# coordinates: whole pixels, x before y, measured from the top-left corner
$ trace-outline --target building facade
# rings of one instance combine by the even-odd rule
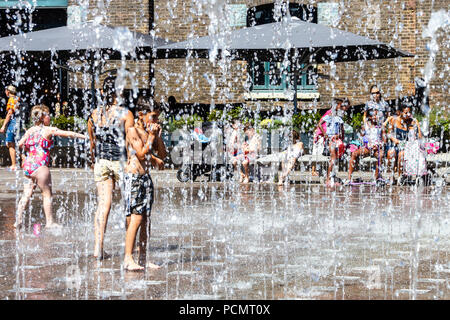
[[[449,37],[444,28],[440,28],[435,35],[439,49],[431,60],[430,44],[431,38],[423,37],[423,30],[427,27],[433,12],[443,10],[448,13],[448,0],[410,0],[402,1],[380,0],[305,0],[289,2],[290,13],[311,22],[324,24],[384,42],[398,48],[415,54],[414,58],[402,58],[313,66],[299,77],[299,108],[327,108],[333,97],[349,97],[354,105],[362,104],[367,100],[370,86],[375,83],[380,85],[386,99],[394,99],[415,94],[415,78],[424,77],[424,70],[427,63],[435,67],[430,86],[430,106],[448,108],[449,48]],[[165,102],[172,96],[178,103],[207,105],[242,104],[254,109],[292,108],[292,80],[280,71],[280,63],[265,61],[250,62],[236,61],[221,64],[207,59],[169,59],[164,60],[128,62],[127,66],[140,89],[150,91],[153,83],[155,100]],[[156,36],[175,41],[180,41],[213,33],[273,21],[284,14],[287,0],[232,0],[224,1],[134,0],[123,1],[117,0],[66,0],[62,6],[67,8],[69,21],[82,7],[88,20],[96,20],[104,24],[114,26],[127,26],[132,30],[144,33],[154,32]],[[88,89],[90,84],[81,74],[69,75],[69,88]],[[118,67],[122,62],[112,61],[105,68]],[[6,1],[0,1],[0,8],[5,6]],[[326,77],[310,77],[318,73]],[[42,4],[53,1],[36,1]]]

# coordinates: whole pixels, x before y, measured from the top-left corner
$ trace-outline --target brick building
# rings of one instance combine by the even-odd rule
[[[316,85],[311,84],[307,75],[303,75],[299,90],[299,108],[323,108],[328,106],[332,96],[347,96],[356,104],[362,104],[367,99],[370,85],[376,82],[382,86],[386,100],[415,94],[414,78],[423,76],[423,69],[431,57],[427,45],[431,38],[422,38],[422,31],[427,25],[432,12],[444,10],[448,13],[448,0],[413,0],[401,1],[379,0],[305,0],[290,2],[290,8],[300,7],[312,14],[313,22],[324,23],[337,28],[379,40],[415,54],[415,58],[404,58],[362,62],[339,63],[334,66],[319,65],[312,72],[326,74],[329,78],[319,78]],[[255,72],[255,65],[250,62],[234,61],[226,65],[217,65],[206,59],[172,59],[168,60],[155,60],[152,68],[149,61],[129,62],[127,66],[134,76],[140,89],[150,89],[149,78],[153,78],[155,98],[160,101],[166,101],[172,95],[177,102],[187,104],[210,104],[243,103],[252,108],[270,109],[275,106],[293,107],[286,81],[269,75],[276,68],[276,64],[260,62],[259,72]],[[245,27],[249,22],[249,16],[256,12],[261,19],[257,23],[263,22],[264,15],[273,14],[273,3],[282,4],[287,1],[255,0],[200,1],[156,0],[103,1],[97,0],[67,0],[66,5],[69,10],[75,6],[87,8],[87,20],[96,19],[109,26],[127,26],[133,30],[145,33],[154,32],[157,36],[176,41],[207,35],[213,31]],[[447,107],[448,103],[449,54],[448,35],[442,27],[436,34],[440,48],[434,60],[435,70],[430,87],[430,106]],[[69,87],[87,89],[90,83],[79,74],[69,77]],[[112,61],[104,68],[115,67],[121,63]]]

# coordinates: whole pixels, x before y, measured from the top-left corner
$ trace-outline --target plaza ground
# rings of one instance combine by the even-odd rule
[[[34,197],[31,208],[26,215],[26,229],[17,236],[13,228],[15,205],[22,190],[23,174],[2,168],[0,174],[0,299],[281,299],[450,299],[450,233],[449,188],[405,186],[399,187],[352,186],[329,189],[320,184],[300,182],[281,187],[272,184],[206,183],[181,183],[176,180],[175,171],[153,171],[156,198],[152,213],[152,232],[150,242],[150,260],[160,265],[161,269],[138,273],[124,271],[122,265],[124,245],[124,213],[119,203],[120,191],[116,190],[105,241],[105,250],[113,255],[109,261],[97,262],[91,257],[93,249],[93,214],[96,208],[96,193],[91,171],[80,169],[52,169],[55,217],[63,226],[61,232],[33,234],[33,224],[45,224],[39,191]],[[302,181],[309,173],[294,172],[293,181]]]

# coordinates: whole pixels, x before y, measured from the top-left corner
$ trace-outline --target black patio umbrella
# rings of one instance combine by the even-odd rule
[[[157,58],[183,58],[189,55],[199,58],[209,58],[212,54],[218,56],[227,55],[234,60],[281,61],[288,59],[292,62],[294,77],[294,112],[297,112],[297,79],[298,65],[319,64],[332,62],[344,62],[401,57],[413,57],[410,53],[397,49],[384,43],[334,28],[319,24],[305,22],[295,17],[285,16],[282,21],[244,28],[167,45],[157,46]]]
[[[137,59],[145,59],[150,57],[152,48],[161,45],[171,43],[168,41],[149,34],[144,34],[131,31],[125,27],[111,27],[91,22],[87,22],[82,25],[70,27],[66,26],[49,29],[0,38],[0,51],[15,52],[19,51],[34,52],[59,52],[61,56],[66,56],[71,53],[76,53],[78,56],[87,55],[90,61],[90,69],[88,72],[92,75],[91,86],[92,93],[94,98],[95,84],[95,75],[101,73],[101,65],[95,67],[95,54],[96,52],[111,59],[120,59],[123,54],[128,59],[133,56]],[[67,66],[62,66],[60,62],[60,68],[75,72],[75,70]]]

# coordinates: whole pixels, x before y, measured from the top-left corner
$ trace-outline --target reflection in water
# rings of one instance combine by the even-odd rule
[[[35,197],[28,215],[26,230],[16,236],[12,230],[15,194],[2,193],[2,197],[11,199],[2,203],[0,254],[0,298],[31,299],[179,299],[373,299],[450,298],[448,277],[450,270],[448,262],[450,235],[448,208],[449,189],[402,187],[387,187],[361,186],[327,189],[317,185],[292,185],[279,187],[274,184],[213,184],[196,183],[163,185],[156,189],[156,200],[152,214],[151,259],[162,265],[162,269],[136,273],[124,271],[122,266],[124,246],[124,223],[120,205],[113,206],[105,244],[106,251],[112,253],[112,259],[97,263],[91,256],[93,244],[92,226],[95,198],[87,185],[80,184],[69,192],[56,192],[54,201],[58,216],[64,227],[61,233],[42,232],[38,237],[32,231],[33,224],[44,222],[39,197]]]

